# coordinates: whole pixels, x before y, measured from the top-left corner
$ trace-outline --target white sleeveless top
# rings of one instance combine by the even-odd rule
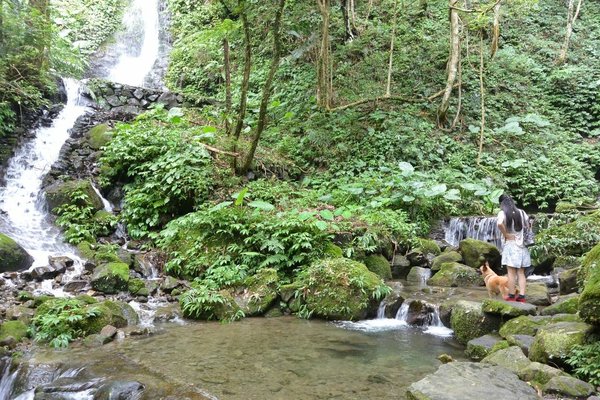
[[[514,240],[518,246],[523,246],[524,236],[524,229],[522,229],[519,231],[513,231],[512,227],[506,226],[508,233],[516,235]],[[504,211],[499,211],[497,218],[497,224],[499,225],[505,223],[506,217]],[[523,213],[524,219],[523,224],[523,228],[529,223],[529,217],[524,211],[519,209],[519,211]],[[506,242],[502,234],[502,243]]]

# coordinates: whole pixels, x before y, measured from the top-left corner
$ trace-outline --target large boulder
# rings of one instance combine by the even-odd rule
[[[600,242],[588,253],[584,259],[580,276],[584,284],[582,293],[579,299],[579,303],[578,307],[581,318],[588,323],[595,325],[600,325]]]
[[[335,319],[354,320],[363,319],[376,312],[379,300],[390,291],[379,276],[368,270],[364,264],[344,258],[320,259],[302,271],[294,283],[297,287],[302,287],[301,300],[304,304],[306,315],[313,315],[328,319]]]
[[[0,273],[4,272],[24,270],[28,268],[32,265],[34,260],[32,256],[28,254],[25,250],[12,239],[5,235],[0,233]]]
[[[96,267],[94,271],[90,282],[93,289],[105,293],[112,294],[127,290],[130,277],[129,272],[129,267],[126,263],[113,262]]]
[[[264,268],[257,273],[246,280],[242,288],[234,291],[232,295],[237,304],[246,316],[251,316],[263,314],[273,304],[277,297],[278,293],[279,279],[277,271],[271,268]]]
[[[562,296],[553,304],[543,309],[541,313],[543,315],[570,314],[576,314],[578,310],[579,299],[579,295],[571,294],[572,295]]]
[[[500,319],[496,316],[482,312],[481,303],[463,300],[459,300],[453,306],[450,319],[450,324],[458,341],[463,344],[467,344],[471,340],[492,332],[497,330],[500,325]]]
[[[518,346],[510,346],[510,347],[497,351],[485,357],[482,361],[482,363],[487,363],[503,367],[517,374],[522,370],[528,366],[531,362]]]
[[[46,200],[51,211],[58,207],[70,204],[75,204],[82,207],[91,207],[97,211],[102,210],[104,207],[102,200],[93,188],[91,181],[87,180],[73,180],[64,182],[60,181],[53,184],[45,189],[46,195]],[[76,199],[72,198],[73,194],[78,192],[83,193],[85,196],[80,196]]]
[[[546,306],[551,304],[550,294],[548,288],[545,283],[541,282],[535,282],[533,283],[528,283],[526,289],[526,294],[527,302],[534,305],[542,306]]]
[[[540,329],[552,323],[561,322],[581,322],[581,319],[577,315],[569,314],[558,314],[551,316],[520,316],[510,320],[503,324],[499,331],[500,335],[505,338],[512,335],[522,335],[535,336]]]
[[[498,315],[506,319],[508,319],[523,315],[535,315],[537,310],[535,306],[527,303],[509,302],[503,300],[485,299],[482,304],[482,308],[483,312],[494,314]]]
[[[475,239],[465,239],[459,243],[459,250],[462,255],[465,264],[473,268],[479,268],[486,260],[495,269],[500,267],[501,261],[501,255],[498,249],[495,245]]]
[[[450,251],[445,251],[439,255],[435,257],[432,261],[431,268],[432,271],[438,271],[441,267],[442,264],[450,262],[462,262],[463,260],[462,256],[459,252],[452,250],[448,250]]]
[[[364,261],[365,265],[369,271],[373,272],[385,280],[389,280],[392,279],[392,275],[391,266],[389,262],[383,255],[374,254],[366,257]]]
[[[576,292],[578,289],[577,276],[580,268],[571,269],[565,270],[559,273],[558,277],[560,294],[563,295]]]
[[[468,266],[455,262],[441,264],[439,271],[427,281],[427,284],[433,286],[460,287],[483,284],[483,280],[480,274],[474,269]]]
[[[89,130],[85,136],[89,146],[95,150],[99,150],[109,142],[112,138],[112,134],[109,130],[109,126],[106,124],[100,124],[93,127]]]
[[[518,373],[520,379],[526,382],[531,382],[535,384],[541,385],[545,384],[553,378],[557,376],[569,376],[565,372],[561,370],[542,363],[536,362],[531,362],[526,367],[521,369]]]
[[[561,396],[566,396],[570,398],[585,398],[591,395],[594,391],[594,386],[588,383],[569,376],[559,375],[551,378],[542,388],[543,392],[547,394],[557,394]]]
[[[587,336],[592,330],[591,326],[582,322],[555,322],[539,329],[536,335],[533,343],[530,349],[529,358],[533,361],[549,364],[550,363],[561,366],[566,365],[565,361],[575,346],[581,345],[585,344]]]
[[[436,372],[413,384],[407,389],[407,399],[412,400],[479,400],[483,399],[506,400],[538,400],[537,393],[534,389],[521,380],[513,373],[502,367],[487,364],[468,362],[453,362],[440,366]]]
[[[431,271],[429,268],[421,267],[415,267],[417,266],[411,268],[407,276],[406,275],[406,280],[408,283],[419,284],[425,284],[425,283],[431,275]]]

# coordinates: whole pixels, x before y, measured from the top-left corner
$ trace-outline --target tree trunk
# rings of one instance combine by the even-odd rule
[[[226,107],[225,115],[225,129],[226,135],[230,135],[231,131],[230,121],[231,117],[232,105],[231,82],[230,54],[229,43],[227,37],[223,41],[224,64],[225,82],[225,109]]]
[[[276,73],[278,69],[281,57],[281,21],[283,12],[285,5],[285,0],[279,0],[279,5],[275,17],[272,30],[273,36],[273,49],[272,60],[267,78],[263,87],[258,119],[256,131],[252,139],[250,150],[246,156],[244,164],[240,173],[244,174],[249,170],[253,160],[258,143],[267,123],[267,110],[272,90],[272,84]]]
[[[317,0],[317,3],[322,20],[321,31],[321,39],[317,61],[317,101],[318,105],[328,109],[332,107],[332,82],[329,34],[330,6],[330,0]]]
[[[460,48],[459,25],[460,24],[458,12],[455,8],[458,0],[449,0],[450,12],[450,52],[447,70],[448,76],[445,91],[440,105],[438,109],[438,125],[443,127],[446,123],[450,100],[451,95],[457,75],[459,56]]]
[[[397,11],[398,13],[397,4],[397,0],[394,3],[394,12],[392,30],[390,43],[390,47],[388,67],[387,83],[386,90],[386,96],[391,96],[391,80],[393,61],[393,56],[395,37],[397,21]]]
[[[500,12],[501,2],[499,1],[494,7],[494,13],[492,33],[491,54],[491,58],[493,58],[498,49],[499,42],[500,28]]]
[[[568,6],[567,23],[565,39],[558,58],[557,60],[557,64],[563,64],[566,60],[569,44],[573,29],[573,23],[578,17],[582,3],[582,0],[578,0],[577,8],[574,14],[574,0],[569,0]]]
[[[356,30],[354,26],[354,18],[353,20],[354,11],[353,0],[340,0],[342,13],[345,29],[345,41],[349,42],[354,39],[356,34]]]
[[[483,46],[483,30],[480,33],[480,61],[479,70],[480,92],[480,100],[481,117],[480,126],[479,147],[477,159],[477,165],[480,165],[483,148],[484,137],[485,119],[485,96],[483,75],[484,71]]]
[[[236,153],[239,139],[243,126],[247,105],[247,97],[249,86],[249,81],[251,69],[251,42],[250,31],[244,1],[240,1],[241,17],[243,26],[245,46],[244,67],[243,76],[237,122],[234,133],[233,143],[231,151],[232,153]],[[237,169],[237,158],[234,158],[232,162],[232,167],[235,172]]]

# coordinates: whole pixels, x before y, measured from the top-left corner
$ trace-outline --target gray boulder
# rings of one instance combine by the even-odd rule
[[[547,394],[557,394],[574,398],[583,398],[589,396],[594,392],[594,388],[591,384],[569,376],[560,375],[552,378],[542,387],[543,392]]]
[[[467,362],[453,362],[440,366],[436,372],[413,384],[407,389],[407,399],[412,400],[479,400],[483,399],[506,400],[537,400],[538,396],[535,390],[527,384],[519,379],[515,374],[502,367],[486,364]]]
[[[27,269],[32,265],[34,260],[32,256],[27,253],[23,248],[12,239],[4,234],[0,234],[0,273],[4,272],[17,271]]]

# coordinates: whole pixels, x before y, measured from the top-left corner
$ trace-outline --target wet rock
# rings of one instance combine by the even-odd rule
[[[72,203],[71,197],[72,193],[79,191],[83,192],[86,196],[86,199],[80,199],[75,202],[77,205],[93,207],[95,211],[102,210],[104,207],[102,201],[93,188],[90,180],[72,180],[70,181],[62,182],[58,181],[45,188],[47,202],[50,210],[53,210],[58,207]]]
[[[556,394],[573,398],[580,398],[589,396],[594,392],[594,388],[591,384],[569,376],[555,376],[548,381],[542,388],[543,392],[549,394]]]
[[[462,344],[466,344],[471,340],[497,330],[500,325],[500,319],[494,315],[484,313],[481,308],[481,303],[469,301],[459,300],[453,305],[450,320],[451,327],[454,331],[456,339]]]
[[[136,381],[111,381],[102,385],[94,396],[93,400],[123,400],[136,399],[140,397],[144,390],[144,385]]]
[[[562,296],[553,304],[543,309],[541,313],[543,315],[570,314],[574,314],[578,312],[579,295],[575,294],[570,294],[572,295]]]
[[[548,365],[536,362],[531,362],[528,366],[519,371],[518,375],[521,380],[528,382],[532,382],[540,384],[545,384],[555,377],[560,376],[569,376],[565,372],[559,369],[552,367]]]
[[[471,360],[477,361],[481,360],[491,353],[493,347],[499,342],[503,340],[500,336],[491,334],[493,335],[486,335],[469,341],[466,348],[465,353]]]
[[[84,381],[76,377],[61,377],[50,383],[38,386],[35,390],[34,400],[56,400],[69,398],[73,398],[77,393],[81,393],[93,388],[99,383],[99,379]]]
[[[537,309],[534,305],[526,303],[510,302],[502,300],[485,299],[482,304],[482,311],[488,313],[495,314],[508,319],[522,315],[536,315]]]
[[[58,273],[63,273],[68,269],[72,268],[74,264],[74,260],[68,257],[64,256],[54,257],[50,256],[49,259],[49,265],[55,269]]]
[[[34,280],[39,281],[56,278],[55,277],[59,274],[58,273],[54,268],[47,266],[43,266],[39,267],[36,267],[31,270],[31,275]]]
[[[460,242],[459,247],[459,251],[462,255],[465,264],[473,268],[479,268],[486,259],[494,269],[499,267],[501,263],[501,256],[499,250],[495,245],[474,239],[465,239]]]
[[[172,290],[180,286],[181,286],[181,281],[180,283],[177,279],[170,276],[166,276],[164,280],[160,286],[160,289],[165,293],[171,293]]]
[[[534,340],[534,336],[526,335],[514,334],[516,335],[510,335],[506,336],[507,342],[512,346],[518,346],[523,352],[527,356],[529,355],[529,351]]]
[[[431,275],[431,271],[429,268],[419,267],[412,267],[406,277],[407,282],[415,284],[424,284]]]
[[[110,294],[125,290],[127,290],[130,277],[129,274],[129,266],[124,263],[113,262],[107,264],[98,266],[94,271],[90,281],[92,288],[101,292]]]
[[[515,346],[511,346],[505,349],[499,350],[485,357],[481,362],[503,367],[517,374],[522,370],[530,365],[531,361],[527,358],[519,347]]]
[[[394,255],[392,262],[391,271],[393,279],[402,279],[406,277],[411,268],[410,261],[405,256],[401,255]]]
[[[33,264],[33,257],[30,255],[19,245],[12,239],[5,235],[0,233],[0,272],[25,270]]]
[[[442,264],[439,271],[428,280],[427,284],[432,286],[461,287],[475,285],[479,285],[483,283],[483,279],[474,268],[455,262]]]
[[[456,251],[449,250],[451,251],[446,251],[442,253],[436,257],[432,260],[431,269],[433,271],[438,271],[442,264],[449,262],[457,262],[459,263],[463,261],[462,255]]]
[[[409,400],[479,400],[483,399],[506,400],[538,400],[536,391],[524,382],[518,379],[516,375],[502,367],[470,362],[453,362],[440,366],[436,372],[413,384],[407,389],[407,396]]]
[[[113,338],[116,336],[117,332],[117,328],[111,325],[106,325],[108,326],[103,327],[100,333],[101,336],[112,339]]]
[[[88,281],[82,280],[74,280],[67,282],[63,287],[63,291],[72,293],[82,291],[86,289],[88,285]]]
[[[526,293],[527,303],[539,306],[546,306],[551,304],[548,288],[546,284],[541,282],[539,283],[527,283]]]
[[[555,322],[539,329],[530,350],[529,358],[533,361],[537,361],[543,363],[552,363],[561,366],[566,366],[565,361],[575,346],[585,344],[587,336],[592,330],[592,327],[582,322]]]

